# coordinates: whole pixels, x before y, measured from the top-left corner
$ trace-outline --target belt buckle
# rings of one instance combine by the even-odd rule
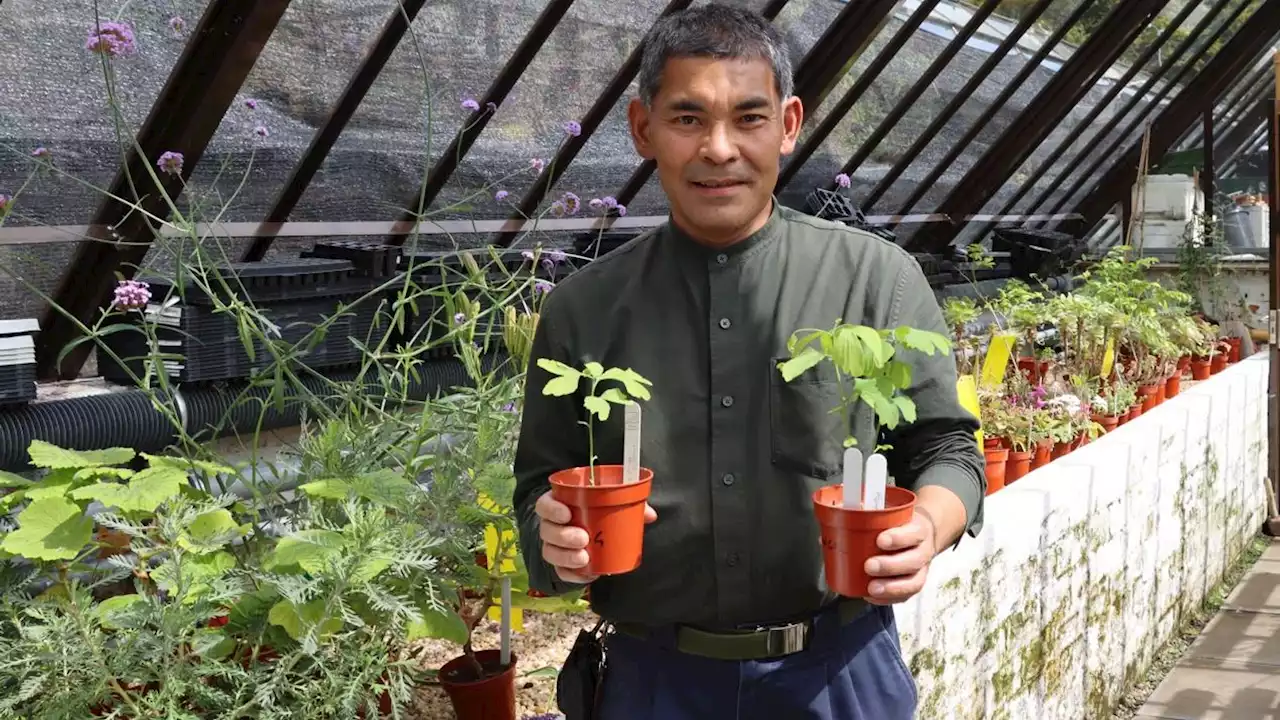
[[[782,626],[777,626],[765,628],[766,633],[766,646],[768,654],[775,656],[789,655],[805,650],[809,626],[808,622],[798,622]]]

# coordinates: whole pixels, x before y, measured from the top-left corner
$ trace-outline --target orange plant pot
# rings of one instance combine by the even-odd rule
[[[1138,389],[1137,394],[1141,401],[1141,406],[1142,412],[1146,412],[1152,409],[1158,404],[1157,395],[1157,388],[1155,384],[1142,385]]]
[[[985,475],[987,482],[986,495],[990,495],[1004,487],[1005,483],[1006,466],[1009,453],[1009,448],[1001,447],[997,438],[984,441]],[[988,444],[992,440],[996,441],[994,446]]]
[[[1175,374],[1167,379],[1164,388],[1165,399],[1176,397],[1180,393],[1181,375],[1179,374]]]
[[[641,563],[644,531],[644,508],[651,491],[653,474],[651,469],[641,467],[638,483],[622,484],[623,465],[596,465],[595,470],[595,485],[589,483],[590,471],[588,467],[571,468],[553,473],[549,478],[553,498],[569,507],[571,512],[570,524],[585,529],[590,540],[586,573],[598,575],[624,574],[633,570]]]
[[[1225,338],[1230,349],[1227,355],[1226,363],[1231,364],[1239,362],[1241,357],[1241,345],[1242,339],[1238,337]]]
[[[1033,451],[1028,451],[1020,452],[1011,450],[1009,456],[1006,467],[1006,485],[1011,484],[1020,479],[1030,472],[1033,458]]]
[[[1055,457],[1055,446],[1051,440],[1044,440],[1034,446],[1031,467],[1032,471],[1047,464]]]
[[[1227,355],[1219,352],[1212,357],[1210,368],[1211,375],[1215,375],[1223,371],[1227,365]]]
[[[511,653],[511,660],[507,667],[500,668],[500,650],[482,650],[474,653],[486,675],[481,678],[474,678],[474,669],[465,655],[456,657],[440,668],[438,675],[440,685],[449,697],[458,720],[516,720],[516,708],[514,676],[517,659],[515,653]]]
[[[842,505],[843,488],[840,484],[819,488],[812,496],[815,515],[819,525],[827,585],[833,591],[843,596],[853,598],[867,597],[871,579],[865,569],[866,560],[884,552],[878,548],[877,539],[884,530],[907,524],[912,518],[916,502],[915,494],[904,488],[890,486],[885,489],[885,510],[865,510],[846,508]]]
[[[1208,358],[1196,358],[1191,361],[1190,367],[1191,375],[1193,380],[1200,381],[1207,380],[1211,375],[1211,360]]]
[[[1092,420],[1102,426],[1104,434],[1114,431],[1119,425],[1123,416],[1112,416],[1094,415]]]
[[[1185,374],[1189,369],[1192,358],[1190,355],[1182,355],[1177,362],[1177,372],[1178,376]]]

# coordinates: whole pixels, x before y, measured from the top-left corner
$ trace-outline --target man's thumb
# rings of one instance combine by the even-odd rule
[[[657,517],[656,511],[648,504],[646,502],[645,509],[645,513],[644,518],[646,524],[656,521]]]

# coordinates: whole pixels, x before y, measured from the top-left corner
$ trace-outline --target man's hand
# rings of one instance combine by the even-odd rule
[[[936,552],[936,533],[934,524],[926,513],[917,508],[912,518],[906,525],[886,530],[877,537],[877,546],[885,553],[868,559],[865,566],[866,571],[872,578],[869,588],[868,602],[879,605],[885,605],[903,602],[921,591],[925,584],[928,567]]]
[[[590,540],[585,530],[568,524],[571,518],[569,507],[555,500],[549,492],[545,492],[535,502],[535,511],[540,520],[540,532],[543,559],[554,568],[559,578],[564,581],[579,584],[587,584],[595,580],[598,576],[581,572],[587,566],[589,557],[586,549]],[[645,524],[654,522],[657,518],[656,512],[646,502],[645,511]]]

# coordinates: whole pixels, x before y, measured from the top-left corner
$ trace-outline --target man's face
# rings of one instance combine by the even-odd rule
[[[648,109],[637,98],[628,109],[632,133],[638,154],[656,162],[658,176],[671,205],[673,218],[681,228],[709,246],[724,246],[739,241],[759,229],[767,221],[782,156],[793,151],[804,112],[798,98],[779,98],[770,65],[766,60],[676,58],[666,63],[658,92]]]

